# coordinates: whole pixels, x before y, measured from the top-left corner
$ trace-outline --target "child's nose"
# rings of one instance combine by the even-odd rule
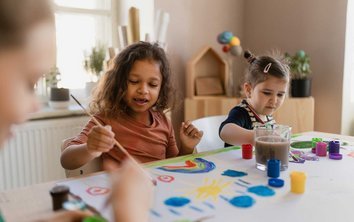
[[[138,89],[138,93],[145,94],[148,92],[148,88],[146,84],[141,84]]]
[[[273,105],[277,104],[278,100],[278,99],[277,95],[273,95],[271,98],[271,101],[270,101],[272,105]]]

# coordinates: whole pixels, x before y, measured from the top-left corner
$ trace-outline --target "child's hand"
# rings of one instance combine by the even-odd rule
[[[95,157],[99,156],[103,153],[105,152],[109,152],[114,146],[114,139],[115,135],[111,130],[111,126],[104,126],[106,127],[98,126],[94,126],[88,134],[87,146],[87,150],[91,155]]]
[[[92,214],[88,212],[80,211],[59,211],[52,215],[43,217],[35,222],[79,222],[83,221],[85,217],[92,216]]]
[[[203,135],[203,131],[199,131],[194,125],[192,125],[190,121],[186,121],[188,122],[182,122],[182,125],[180,129],[180,138],[182,145],[186,150],[185,153],[192,153],[195,147],[200,141]]]
[[[128,159],[123,161],[120,170],[113,172],[111,176],[112,180],[112,193],[110,199],[113,209],[113,213],[116,221],[143,222],[147,222],[149,217],[149,208],[151,207],[153,194],[153,185],[148,177],[142,172],[145,169],[140,169]]]

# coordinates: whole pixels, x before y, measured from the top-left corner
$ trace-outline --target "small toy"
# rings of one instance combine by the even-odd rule
[[[306,176],[304,172],[294,171],[290,173],[291,183],[291,192],[298,194],[301,194],[305,192],[305,188]]]
[[[240,44],[240,39],[232,34],[232,32],[228,31],[224,31],[218,35],[217,39],[220,44],[224,45],[222,48],[223,52],[228,53],[228,51],[231,55],[236,56],[240,56],[242,53],[242,48]]]

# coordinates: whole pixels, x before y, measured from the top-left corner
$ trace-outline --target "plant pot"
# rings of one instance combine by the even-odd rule
[[[292,79],[291,82],[291,96],[294,97],[307,97],[311,96],[311,79]]]
[[[55,109],[63,109],[68,108],[70,101],[70,96],[69,89],[65,88],[50,88],[50,93],[49,106]]]

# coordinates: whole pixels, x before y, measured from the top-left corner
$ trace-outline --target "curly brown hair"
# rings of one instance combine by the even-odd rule
[[[171,72],[169,63],[164,50],[156,43],[142,42],[142,41],[130,45],[121,52],[118,55],[114,60],[113,67],[104,74],[94,92],[93,97],[90,103],[90,111],[95,114],[100,113],[108,117],[115,117],[120,113],[124,113],[129,114],[130,110],[124,99],[128,85],[128,76],[135,62],[143,60],[150,60],[160,64],[160,72],[162,76],[162,80],[161,87],[157,101],[153,108],[157,111],[162,112],[172,107],[173,105],[171,94],[173,90],[171,82]]]

